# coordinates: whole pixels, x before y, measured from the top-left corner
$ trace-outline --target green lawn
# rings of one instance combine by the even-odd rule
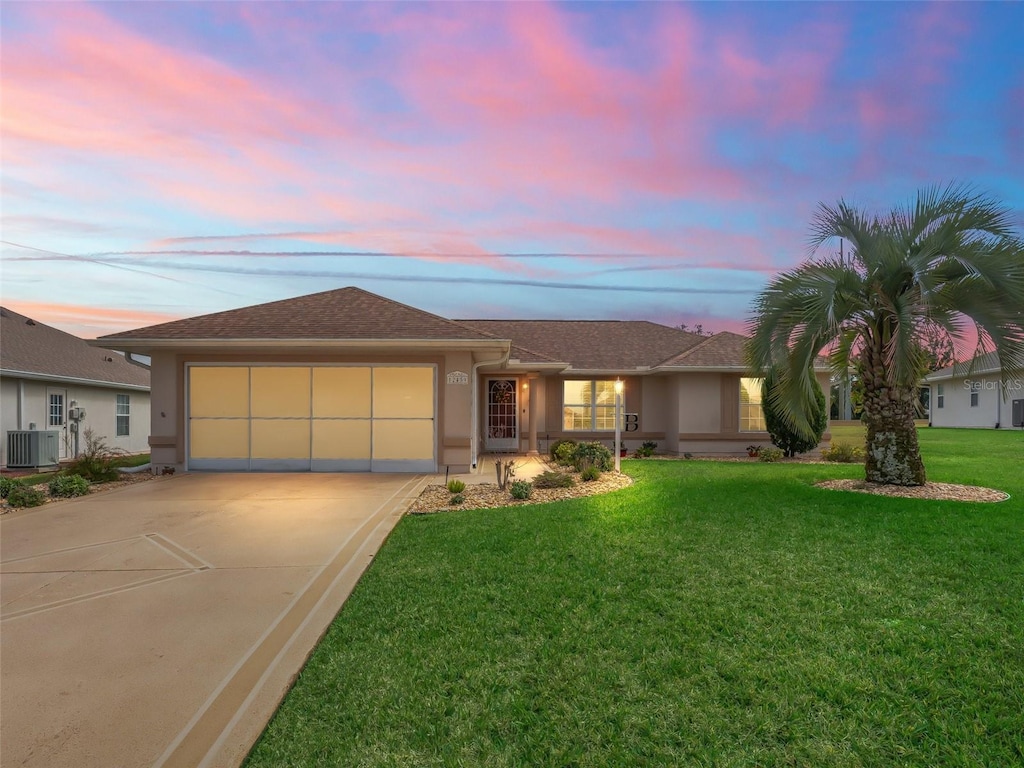
[[[606,496],[549,505],[404,518],[347,603],[247,761],[247,766],[487,766],[878,765],[1010,766],[1024,760],[1024,434],[924,429],[921,438],[931,478],[995,486],[1013,494],[1008,502],[985,505],[881,498],[815,489],[816,479],[860,476],[860,466],[741,463],[626,461],[624,468],[638,480],[632,488]]]

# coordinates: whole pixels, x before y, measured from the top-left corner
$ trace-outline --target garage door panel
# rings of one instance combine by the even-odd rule
[[[310,457],[310,421],[303,419],[253,419],[252,424],[252,449],[251,458],[256,459],[300,459],[308,461]]]
[[[252,367],[251,372],[251,414],[254,418],[277,417],[310,417],[310,367]]]
[[[314,418],[369,418],[371,414],[371,367],[319,367],[312,370],[313,390],[312,414]]]
[[[313,459],[337,460],[341,459],[352,460],[369,460],[371,456],[371,423],[369,419],[357,419],[334,420],[318,419],[313,422],[312,441],[313,450],[312,455]]]
[[[193,419],[191,423],[190,438],[190,454],[193,459],[249,459],[249,421],[245,419]]]
[[[432,420],[375,420],[373,424],[373,459],[408,459],[417,460],[432,459],[434,455],[434,425]]]
[[[376,367],[373,372],[373,417],[378,418],[432,418],[434,414],[433,369],[424,367]]]
[[[190,406],[190,415],[195,418],[212,417],[249,417],[249,367],[206,367],[190,368],[190,384],[189,388]]]

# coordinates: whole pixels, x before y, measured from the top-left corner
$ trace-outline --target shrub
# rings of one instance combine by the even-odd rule
[[[532,483],[524,480],[517,480],[512,483],[510,491],[512,498],[519,500],[529,499],[532,493],[533,487]]]
[[[551,456],[554,461],[561,465],[569,465],[573,463],[574,458],[577,446],[577,441],[571,440],[559,440],[552,444],[551,449]]]
[[[864,460],[864,449],[859,446],[843,442],[834,442],[829,449],[822,449],[822,457],[828,461],[843,463],[858,463]]]
[[[781,449],[774,447],[768,447],[761,449],[759,455],[759,461],[767,463],[771,463],[779,461],[783,457],[784,453]]]
[[[119,477],[116,461],[125,452],[109,447],[105,441],[105,437],[96,435],[91,428],[86,428],[83,433],[85,440],[85,448],[75,461],[68,468],[69,473],[79,475],[89,481],[94,482],[102,482],[114,480]]]
[[[11,490],[18,486],[23,485],[17,479],[5,476],[0,476],[0,498],[7,499]]]
[[[13,507],[32,507],[39,506],[45,503],[46,497],[42,491],[32,487],[19,484],[10,489],[7,499],[9,504]]]
[[[817,380],[811,377],[811,383],[814,400],[813,407],[807,415],[812,434],[804,434],[796,431],[778,409],[774,401],[775,380],[771,374],[764,379],[762,386],[762,404],[766,428],[770,435],[772,443],[783,451],[785,456],[790,457],[809,451],[817,447],[827,427],[828,415],[825,405],[825,396]]]
[[[48,487],[49,493],[51,497],[60,498],[72,497],[86,495],[89,491],[89,483],[82,476],[71,474],[69,475],[57,475],[49,482]]]
[[[535,477],[533,481],[534,487],[542,489],[563,488],[573,487],[575,484],[575,480],[572,475],[565,472],[547,471]]]
[[[609,448],[598,442],[585,442],[577,445],[572,461],[575,469],[580,472],[592,465],[603,471],[609,471],[613,465],[613,457]]]
[[[465,482],[457,479],[448,480],[447,487],[448,491],[453,494],[461,494],[465,490],[466,486]]]
[[[597,480],[600,476],[601,472],[596,465],[588,465],[580,472],[581,480],[584,482],[591,482]]]
[[[453,506],[459,505],[465,502],[465,497],[462,493],[458,493],[451,496],[449,504]]]
[[[640,447],[636,450],[635,455],[638,458],[646,458],[654,455],[657,445],[656,441],[644,441]]]

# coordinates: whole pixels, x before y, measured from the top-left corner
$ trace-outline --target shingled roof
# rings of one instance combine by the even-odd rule
[[[567,363],[578,369],[589,370],[622,370],[656,366],[662,361],[700,343],[702,338],[694,334],[647,321],[585,320],[476,320],[456,321],[499,337],[511,339],[515,346],[526,349],[549,359]],[[535,362],[529,358],[522,358],[523,362]]]
[[[746,337],[731,332],[723,331],[708,337],[689,349],[661,363],[664,367],[745,367],[744,356],[744,346],[747,341]]]
[[[494,341],[495,337],[483,332],[355,287],[339,289],[184,319],[100,337],[100,341],[161,340],[288,340],[306,339],[329,340],[471,340]]]
[[[91,345],[84,340],[0,306],[0,371],[7,375],[30,374],[39,378],[50,377],[125,386],[150,388],[149,370],[129,363],[122,355]]]

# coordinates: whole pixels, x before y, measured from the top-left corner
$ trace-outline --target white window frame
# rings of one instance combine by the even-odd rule
[[[118,393],[115,397],[115,435],[118,437],[126,437],[130,436],[130,424],[131,420],[130,405],[130,395],[126,393]],[[122,433],[122,420],[123,418],[124,430]]]
[[[738,388],[738,426],[740,432],[766,432],[766,426],[761,396],[763,383],[763,378],[741,377]],[[744,391],[756,396],[757,400],[744,401]],[[755,383],[745,389],[744,385],[745,381]],[[751,415],[751,411],[756,408],[756,413]]]
[[[50,392],[48,398],[48,427],[60,427],[65,425],[65,395],[61,393]]]
[[[979,407],[980,403],[980,392],[976,390],[970,392],[970,408]]]
[[[614,388],[614,379],[593,379],[589,380],[565,379],[562,382],[562,405],[563,409],[562,428],[564,432],[614,432],[615,409],[614,396],[610,404],[597,403],[597,387],[598,383],[610,384]],[[565,395],[565,385],[571,382],[576,383],[590,383],[590,403],[578,403],[566,402]],[[585,427],[574,427],[566,425],[565,408],[581,408],[590,410],[590,425]],[[598,411],[604,409],[611,409],[610,418],[606,417],[605,422],[608,426],[598,426]]]
[[[944,409],[944,384],[936,384],[936,409]]]

